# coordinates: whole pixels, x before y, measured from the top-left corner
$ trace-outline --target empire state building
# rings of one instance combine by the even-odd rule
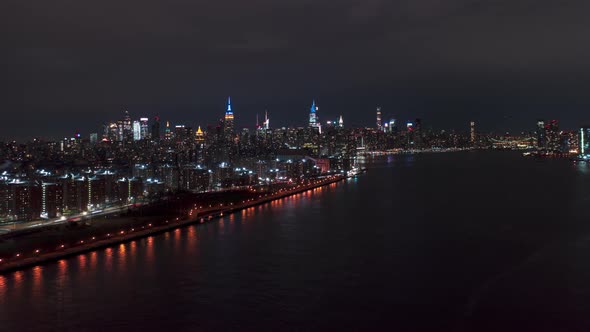
[[[231,105],[231,100],[229,96],[227,102],[227,107],[224,120],[224,135],[225,139],[229,141],[233,140],[234,132],[234,116]]]

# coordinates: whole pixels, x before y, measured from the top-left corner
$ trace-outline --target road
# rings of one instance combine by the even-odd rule
[[[49,220],[39,220],[27,222],[20,222],[14,223],[7,225],[0,226],[0,234],[7,233],[12,231],[21,230],[52,225],[57,225],[64,224],[71,221],[90,220],[95,217],[99,217],[122,212],[126,211],[129,207],[136,206],[140,206],[140,203],[133,203],[135,204],[130,204],[119,207],[111,207],[91,212],[86,212],[68,217],[64,219],[63,217]]]

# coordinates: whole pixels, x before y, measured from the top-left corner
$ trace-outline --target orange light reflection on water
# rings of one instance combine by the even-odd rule
[[[128,260],[127,253],[127,249],[126,244],[122,243],[118,246],[117,254],[118,258],[118,262],[117,267],[122,271],[120,272],[125,272],[125,271],[127,267],[127,258]]]
[[[93,270],[96,269],[97,265],[97,253],[96,251],[92,251],[89,256],[90,256],[89,263],[89,268]]]
[[[137,250],[137,242],[138,241],[134,240],[130,242],[129,247],[130,247],[129,254],[131,263],[134,264],[136,260]]]
[[[146,258],[149,264],[147,265],[152,266],[153,266],[154,262],[154,240],[153,236],[151,236],[146,239]]]
[[[172,244],[175,252],[177,252],[180,250],[181,250],[182,243],[181,238],[181,229],[176,229],[173,231],[173,235]]]
[[[109,247],[105,249],[105,253],[104,258],[105,259],[104,266],[105,270],[110,272],[112,271],[113,259],[113,249]]]
[[[87,266],[87,259],[86,255],[79,255],[78,258],[78,264],[81,271],[85,270]]]
[[[33,283],[32,288],[33,286],[33,293],[37,293],[36,294],[40,293],[42,289],[41,289],[43,281],[43,270],[42,266],[35,266],[32,270]]]
[[[195,248],[197,245],[197,233],[196,226],[190,226],[188,229],[188,235],[186,240],[187,242],[187,247],[190,248]]]
[[[0,276],[0,301],[4,297],[7,287],[8,289],[7,282],[7,278],[1,275]]]

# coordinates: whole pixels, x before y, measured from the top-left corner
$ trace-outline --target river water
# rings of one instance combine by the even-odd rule
[[[368,173],[359,177],[243,211],[206,224],[181,229],[13,273],[0,275],[0,331],[57,331],[166,330],[170,331],[253,330],[338,330],[461,331],[585,331],[590,329],[590,167],[563,160],[536,160],[523,158],[515,152],[461,152],[392,156],[373,160]]]

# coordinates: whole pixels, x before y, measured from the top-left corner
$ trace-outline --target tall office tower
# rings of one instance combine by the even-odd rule
[[[537,128],[536,132],[537,138],[537,147],[540,149],[545,149],[547,141],[546,140],[546,131],[545,124],[544,120],[538,120],[537,123]]]
[[[270,120],[268,116],[268,112],[266,110],[265,112],[265,120],[263,124],[263,128],[266,130],[270,129]]]
[[[172,133],[170,128],[170,124],[168,120],[166,123],[165,134],[165,140],[170,140],[172,137]]]
[[[107,139],[110,141],[115,142],[113,141],[118,141],[119,137],[119,130],[118,126],[116,122],[112,122],[106,125],[105,126],[105,132],[103,138]]]
[[[234,132],[234,116],[231,105],[231,101],[230,97],[228,97],[227,104],[227,108],[225,113],[224,122],[224,137],[227,141],[231,141],[233,140]]]
[[[560,142],[559,125],[557,120],[552,120],[547,124],[545,125],[545,129],[547,145],[547,149],[550,151],[554,151],[555,152],[560,151]]]
[[[341,114],[338,121],[338,126],[339,128],[343,128],[344,123],[343,122],[343,117]]]
[[[471,144],[475,144],[476,137],[475,128],[475,123],[476,122],[472,121],[470,123],[470,140]]]
[[[204,134],[200,126],[199,125],[195,135],[195,139],[196,143],[200,145],[204,144],[205,140]]]
[[[395,132],[396,130],[396,119],[390,119],[389,122],[389,132]]]
[[[92,144],[96,144],[98,141],[98,133],[91,133],[90,136],[90,143]]]
[[[148,139],[149,137],[149,128],[148,123],[149,119],[147,118],[140,118],[141,134],[141,139]]]
[[[579,146],[579,155],[583,157],[584,158],[589,158],[590,156],[590,126],[583,126],[585,127],[580,128],[579,139],[578,138]]]
[[[154,119],[154,123],[152,124],[151,131],[151,138],[154,140],[159,140],[160,138],[160,118],[157,114]]]
[[[312,103],[310,110],[309,117],[309,127],[312,128],[317,129],[319,123],[317,114],[318,108],[315,103],[315,100],[313,100]]]
[[[128,111],[126,109],[124,118],[122,122],[123,126],[123,140],[126,141],[131,141],[134,137],[134,130],[132,121]]]
[[[116,141],[123,141],[125,137],[124,126],[124,122],[123,120],[119,120],[116,122],[117,126],[117,136]]]
[[[377,107],[376,112],[376,122],[378,132],[383,130],[382,122],[382,118],[381,107]]]
[[[230,96],[228,97],[226,110],[225,115],[223,120],[221,138],[220,161],[228,164],[229,165],[233,163],[233,158],[235,154],[235,145],[234,118],[234,114],[232,109]]]
[[[420,118],[417,118],[414,123],[414,128],[413,132],[414,136],[414,142],[416,147],[419,148],[423,148],[424,146],[423,136],[422,127],[422,123]]]
[[[177,143],[188,143],[192,138],[193,137],[192,132],[192,128],[181,124],[175,126],[174,134],[174,138]]]
[[[140,140],[141,140],[141,125],[139,121],[133,121],[133,140],[137,141]]]
[[[407,130],[406,134],[407,138],[407,142],[408,146],[409,147],[414,144],[414,133],[415,127],[413,122],[409,121],[408,121],[406,125]]]

